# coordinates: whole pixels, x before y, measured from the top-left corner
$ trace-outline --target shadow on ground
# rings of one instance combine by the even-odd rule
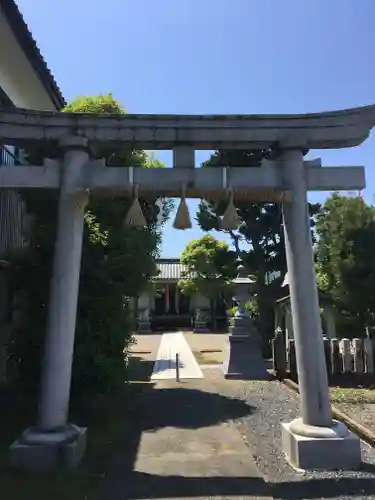
[[[236,477],[193,477],[171,476],[158,476],[139,473],[138,472],[132,480],[136,481],[135,486],[130,493],[123,490],[112,498],[117,500],[134,499],[162,499],[191,498],[203,499],[219,497],[224,498],[230,497],[237,498],[265,498],[279,500],[315,500],[319,499],[359,497],[364,498],[374,494],[374,479],[326,479],[272,484],[266,483],[260,478]]]
[[[339,478],[313,479],[304,481],[292,482],[288,482],[270,485],[273,496],[273,498],[283,500],[302,500],[328,498],[348,498],[352,497],[359,498],[366,498],[369,496],[373,497],[375,491],[375,468],[371,467],[373,471],[366,471],[374,473],[374,478],[365,479],[363,478]],[[362,468],[366,470],[369,466],[365,465]]]
[[[171,370],[176,370],[177,366],[177,361],[176,361],[169,359],[158,359],[157,369],[157,373],[160,373],[164,371]],[[180,369],[185,367],[185,366],[179,359],[178,366]]]
[[[129,359],[129,370],[131,374],[130,378],[133,382],[136,381],[149,381],[151,377],[153,371],[154,365],[154,361],[145,359],[137,356],[131,356]],[[177,366],[177,362],[173,360],[167,359],[158,359],[158,373],[168,370],[176,370]],[[184,368],[184,363],[180,360],[178,364],[180,369]]]
[[[294,500],[358,496],[365,497],[375,493],[375,467],[364,464],[361,469],[374,475],[374,479],[337,478],[304,480],[279,483],[265,483],[262,478],[233,476],[229,477],[218,476],[210,477],[191,477],[171,475],[154,475],[134,470],[141,436],[144,431],[155,431],[164,427],[175,427],[191,429],[212,426],[224,421],[232,420],[244,417],[256,411],[256,409],[239,400],[226,397],[219,394],[181,387],[156,389],[149,383],[143,393],[139,408],[139,418],[131,429],[127,429],[127,434],[116,457],[113,461],[97,498],[114,500],[137,499],[163,499],[190,498],[205,499],[213,497],[268,498]]]
[[[350,372],[348,373],[330,374],[328,375],[329,385],[332,387],[349,388],[347,389],[356,388],[360,388],[375,389],[374,377],[372,373],[370,374],[366,373],[362,374]],[[285,378],[289,378],[298,384],[298,379],[296,374],[287,373]]]
[[[222,489],[225,478],[208,478],[173,476],[159,476],[136,472],[134,468],[140,441],[143,431],[155,431],[164,427],[171,427],[191,429],[213,426],[221,422],[237,419],[251,414],[255,409],[244,402],[217,394],[183,387],[155,389],[150,383],[144,390],[139,410],[138,426],[128,430],[118,454],[113,460],[106,480],[102,486],[99,498],[103,499],[110,498],[114,500],[120,499],[193,497],[218,495]],[[228,491],[233,489],[233,479],[229,479]],[[248,478],[241,478],[238,483],[249,483]],[[259,479],[259,483],[265,488],[263,481]]]
[[[156,430],[163,427],[176,427],[190,429],[212,426],[225,421],[244,417],[252,413],[256,409],[239,400],[226,397],[219,394],[205,392],[195,389],[173,388],[175,389],[158,389],[149,391],[147,399],[144,409],[146,414],[143,421],[143,431],[148,430]],[[149,412],[146,410],[154,407],[155,411]]]
[[[211,426],[224,421],[237,419],[253,413],[256,409],[239,400],[212,393],[186,388],[183,383],[174,389],[155,389],[151,383],[139,383],[132,389],[137,392],[137,387],[142,386],[141,395],[128,419],[117,423],[119,430],[113,433],[118,450],[112,461],[105,480],[100,482],[101,490],[84,498],[100,500],[151,499],[174,499],[178,498],[205,499],[213,497],[270,498],[285,500],[296,500],[326,498],[365,498],[375,493],[375,467],[363,463],[362,470],[373,475],[374,479],[354,478],[335,478],[266,484],[261,478],[235,476],[231,477],[189,477],[170,475],[155,475],[138,472],[134,469],[141,436],[144,431],[155,431],[166,426],[193,429]],[[0,399],[0,424],[5,424],[10,408],[18,407],[18,419],[13,420],[15,428],[23,428],[30,423],[30,415],[24,412],[25,403],[19,402],[13,393],[4,393]],[[152,371],[153,361],[134,358],[132,362],[132,379],[137,382],[148,381]],[[138,400],[135,396],[130,399],[124,400],[110,408],[106,407],[95,412],[97,420],[103,425],[105,418],[112,427],[114,422],[108,417],[113,412],[119,411],[119,403],[123,404],[129,412],[130,404]],[[101,478],[109,457],[105,456],[95,457],[97,470]],[[8,499],[15,498],[24,500],[29,497],[16,495],[13,487],[11,495],[7,495],[8,488],[2,483],[1,498]],[[50,492],[47,497],[56,498],[56,481],[49,488],[43,482],[43,487]],[[59,484],[62,490],[67,489],[66,481],[73,481],[63,475]],[[93,437],[91,432],[87,457],[89,461],[92,453],[91,444]],[[93,447],[97,449],[106,448],[106,444],[98,442]],[[22,476],[16,480],[22,482]],[[82,500],[83,496],[76,497]],[[118,440],[118,435],[123,437]]]
[[[151,376],[154,364],[154,361],[152,360],[145,359],[141,357],[133,355],[129,357],[129,362],[128,366],[129,378],[134,382],[149,381]]]
[[[329,382],[330,386],[333,386],[345,388],[356,388],[361,387],[371,389],[375,388],[374,378],[372,374],[346,373],[340,374],[329,374]]]

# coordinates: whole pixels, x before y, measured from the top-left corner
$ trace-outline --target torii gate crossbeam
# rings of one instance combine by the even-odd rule
[[[93,192],[100,191],[116,192],[123,195],[131,192],[133,185],[140,185],[140,193],[152,193],[158,197],[179,196],[182,185],[186,185],[186,196],[192,198],[205,198],[208,192],[219,198],[225,196],[225,188],[230,187],[236,192],[236,199],[250,199],[251,195],[263,190],[263,197],[274,195],[276,201],[283,201],[282,193],[290,194],[290,186],[282,177],[282,172],[276,162],[264,162],[263,166],[258,168],[229,167],[195,168],[154,169],[105,167],[100,165],[96,162],[89,162],[82,168],[82,176],[76,179],[73,188],[77,190],[88,189]],[[310,161],[304,161],[307,191],[362,190],[365,186],[365,177],[364,168],[359,166],[333,167],[327,167],[317,168],[309,165]],[[6,167],[0,167],[0,185],[3,189],[34,188],[59,189],[61,180],[61,167],[58,162],[49,160],[45,166],[18,166],[12,170]]]

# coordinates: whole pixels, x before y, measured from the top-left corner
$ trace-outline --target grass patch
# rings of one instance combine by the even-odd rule
[[[149,385],[140,379],[146,379],[143,366],[137,370],[143,375],[135,381],[127,383],[123,391],[115,396],[104,396],[90,402],[90,407],[72,412],[71,420],[78,424],[88,426],[88,440],[86,453],[83,461],[79,469],[73,472],[60,472],[45,474],[31,474],[10,470],[7,466],[8,449],[13,440],[19,436],[26,426],[35,421],[35,409],[27,402],[18,403],[7,409],[7,415],[2,414],[0,421],[0,496],[2,500],[28,500],[41,499],[66,500],[90,500],[96,498],[97,491],[100,484],[105,478],[111,458],[129,430],[133,428],[139,417],[138,401],[142,391]]]
[[[361,388],[363,387],[355,388],[330,387],[331,399],[332,403],[339,403],[362,404],[375,404],[375,389],[371,388]]]

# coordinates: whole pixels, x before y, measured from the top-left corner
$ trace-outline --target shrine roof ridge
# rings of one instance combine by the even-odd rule
[[[277,142],[291,146],[297,145],[313,149],[352,147],[361,144],[368,136],[375,123],[375,104],[351,109],[318,113],[269,115],[219,115],[143,114],[104,114],[57,112],[19,109],[8,111],[0,111],[0,140],[17,143],[23,143],[44,141],[55,142],[68,135],[77,135],[85,137],[93,144],[101,143],[126,144],[145,149],[172,149],[179,146],[189,146],[196,149],[254,149],[267,147]]]

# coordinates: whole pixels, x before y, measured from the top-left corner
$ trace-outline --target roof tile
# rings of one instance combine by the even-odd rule
[[[4,13],[8,20],[18,41],[33,67],[39,75],[42,82],[47,89],[51,97],[55,104],[57,109],[60,109],[65,106],[66,102],[52,74],[37,45],[35,40],[16,3],[14,0],[0,0],[0,8]]]
[[[153,279],[160,281],[160,280],[165,281],[177,281],[182,278],[183,271],[187,268],[180,263],[179,259],[159,259],[157,262],[157,267],[160,273]]]

